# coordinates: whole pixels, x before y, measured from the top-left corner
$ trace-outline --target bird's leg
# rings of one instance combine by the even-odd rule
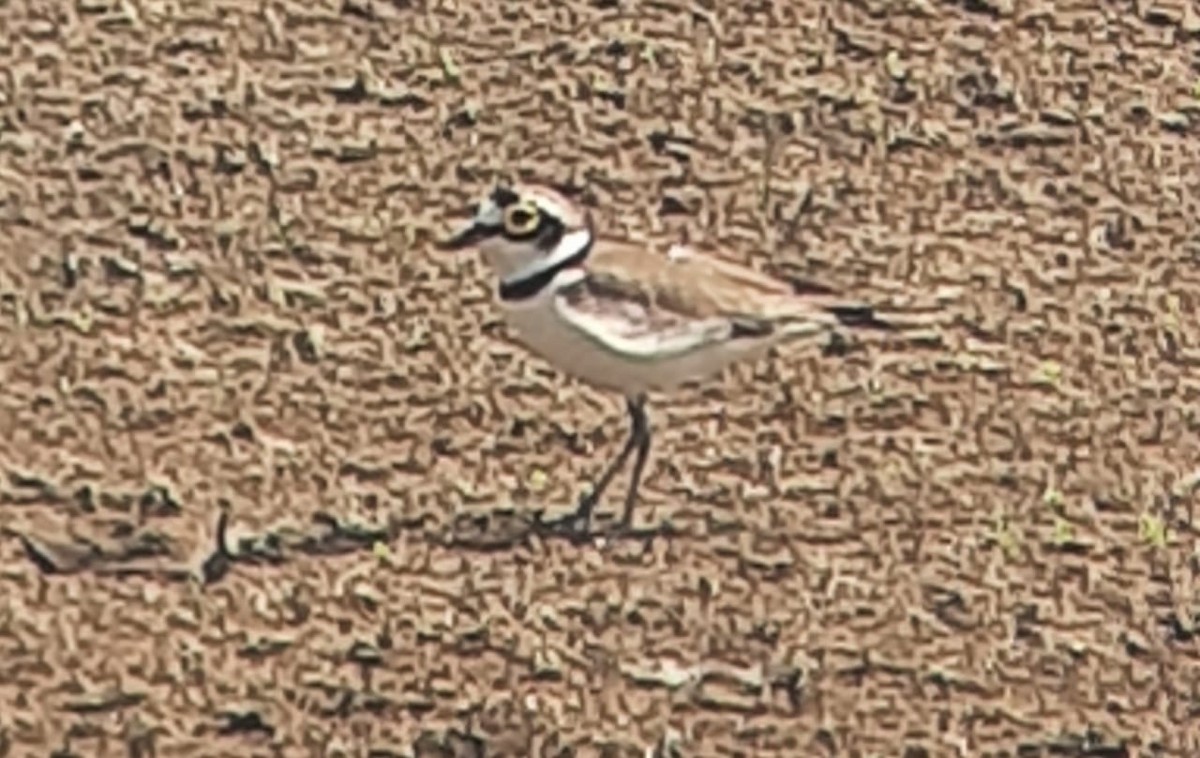
[[[620,527],[627,530],[632,527],[632,519],[633,509],[637,499],[640,483],[650,450],[651,442],[651,433],[648,419],[645,409],[645,399],[643,395],[634,403],[630,403],[629,408],[633,424],[630,441],[636,441],[636,449],[637,453],[635,458]]]
[[[553,528],[578,525],[580,534],[587,534],[590,530],[591,518],[596,505],[613,478],[636,448],[638,453],[634,479],[627,497],[625,519],[629,519],[636,495],[637,485],[649,446],[649,437],[644,394],[626,399],[627,409],[632,422],[630,434],[623,448],[594,484],[590,492],[581,499],[576,511],[563,518],[546,523],[545,526]]]
[[[596,482],[592,489],[581,501],[573,519],[581,525],[581,531],[585,533],[589,532],[592,513],[599,500],[619,470],[623,468],[629,457],[635,449],[639,450],[639,462],[643,456],[640,451],[643,446],[643,438],[648,443],[646,416],[644,408],[645,397],[640,395],[626,400],[627,408],[631,422],[630,435],[621,451]],[[631,485],[631,496],[636,495],[636,478]]]

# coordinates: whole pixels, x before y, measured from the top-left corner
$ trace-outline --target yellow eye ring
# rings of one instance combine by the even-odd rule
[[[513,236],[521,236],[530,234],[537,228],[540,222],[540,210],[535,204],[528,202],[522,202],[505,207],[503,221],[506,234]]]

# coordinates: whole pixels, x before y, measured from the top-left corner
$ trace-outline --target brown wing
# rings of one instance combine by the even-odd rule
[[[858,303],[845,301],[829,294],[797,294],[789,284],[749,268],[681,246],[674,246],[666,254],[628,243],[606,242],[597,245],[587,265],[590,276],[606,287],[661,304],[665,308],[698,318],[723,317],[732,320],[735,332],[748,336],[762,336],[771,332],[776,324],[808,320],[815,325],[865,325],[874,320],[870,308]]]
[[[689,352],[738,335],[737,324],[730,318],[718,315],[704,317],[677,310],[652,297],[645,289],[634,286],[630,279],[613,276],[611,272],[606,276],[597,276],[589,273],[576,281],[559,287],[555,305],[562,320],[586,338],[602,345],[610,351],[634,359],[651,360]]]

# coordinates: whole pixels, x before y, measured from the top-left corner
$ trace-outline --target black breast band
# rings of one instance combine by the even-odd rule
[[[538,271],[522,279],[515,281],[501,281],[499,288],[499,296],[502,301],[511,302],[525,300],[535,296],[548,286],[558,273],[570,267],[582,264],[590,253],[595,238],[589,235],[589,241],[579,251],[570,257],[554,265]]]

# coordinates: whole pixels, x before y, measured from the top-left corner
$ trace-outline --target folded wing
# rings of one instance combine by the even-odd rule
[[[589,276],[609,287],[633,294],[668,310],[700,319],[721,318],[730,320],[735,337],[762,338],[776,331],[815,333],[839,326],[855,328],[889,328],[867,304],[841,298],[827,291],[798,292],[791,284],[714,256],[702,254],[687,246],[675,245],[664,256],[638,246],[614,244],[598,248],[588,263]]]
[[[687,353],[728,340],[734,335],[736,321],[721,315],[701,315],[673,308],[650,297],[641,289],[628,282],[601,275],[590,274],[559,290],[554,304],[562,320],[585,338],[604,349],[634,360],[657,360]]]

